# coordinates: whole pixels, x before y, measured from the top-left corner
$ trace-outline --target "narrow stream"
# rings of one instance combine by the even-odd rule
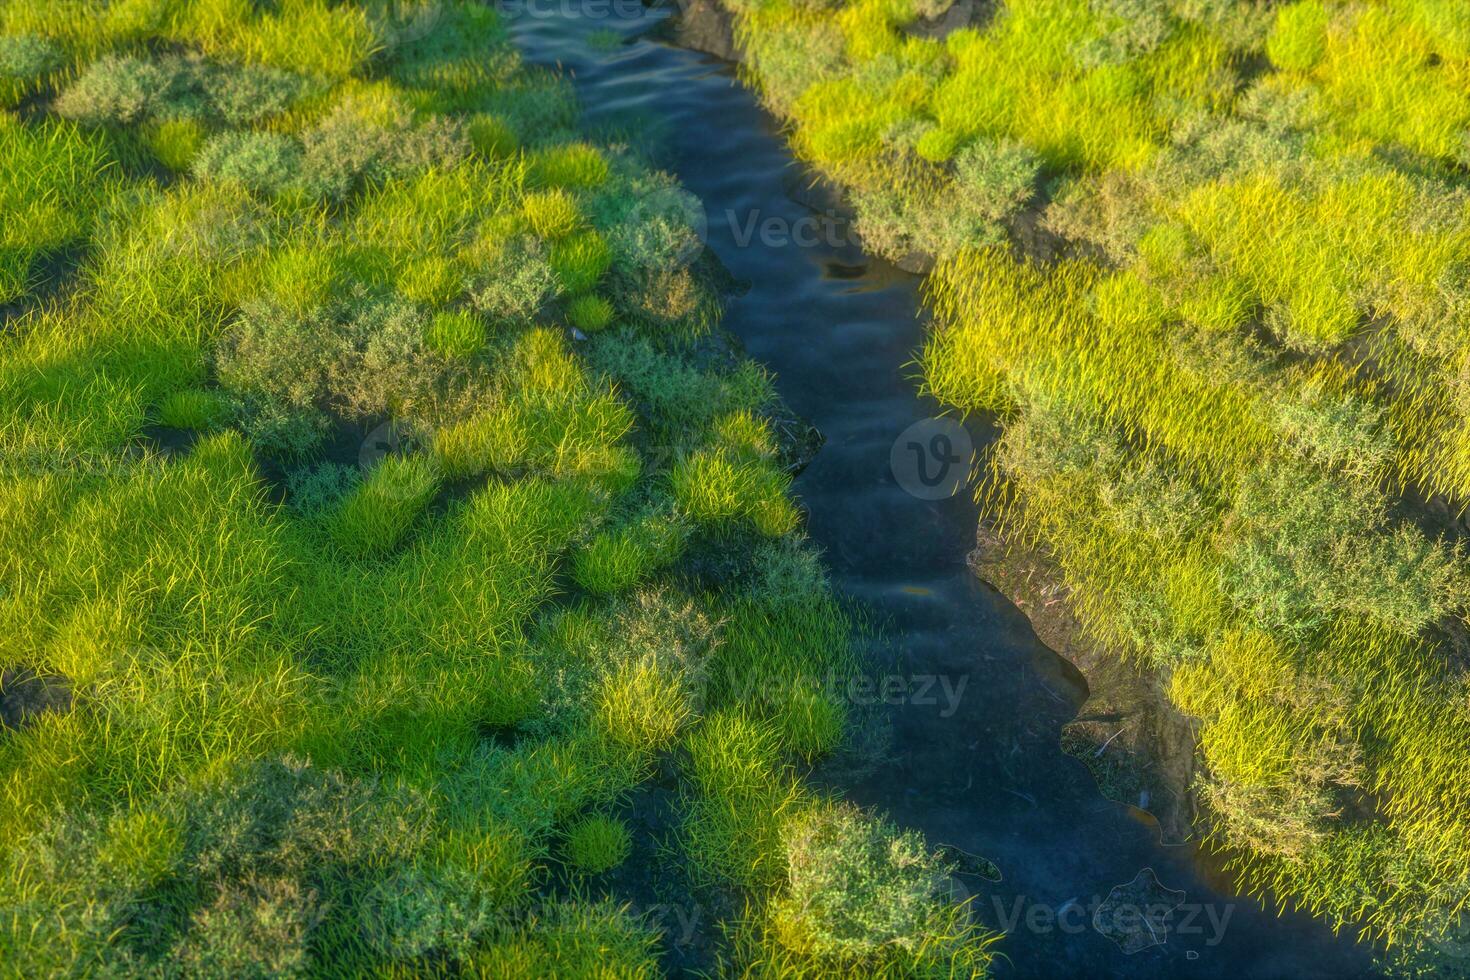
[[[1373,975],[1367,951],[1303,915],[1274,913],[1206,878],[1195,846],[1162,847],[1156,825],[1144,814],[1101,797],[1087,769],[1059,750],[1059,731],[1086,698],[1080,674],[1037,641],[1023,615],[970,574],[964,559],[974,543],[977,511],[967,492],[935,503],[915,498],[898,485],[890,469],[890,450],[903,429],[940,409],[917,395],[911,362],[924,336],[917,279],[844,243],[791,196],[807,183],[770,119],[722,62],[656,40],[668,10],[640,8],[631,0],[524,0],[504,11],[517,42],[533,63],[561,66],[572,77],[590,122],[640,115],[666,131],[669,153],[659,161],[705,202],[709,247],[750,290],[730,304],[724,325],[742,339],[750,355],[771,368],[788,403],[825,433],[826,445],[796,483],[812,538],[824,549],[837,588],[875,611],[914,690],[934,676],[927,695],[887,708],[894,731],[892,762],[843,792],[930,838],[994,860],[1005,877],[998,884],[970,878],[977,912],[990,926],[1008,928],[999,975],[1027,977],[1352,977]],[[1164,887],[1184,893],[1163,942],[1130,954],[1091,926],[1094,905],[1150,868]],[[977,446],[990,436],[977,422],[970,427]]]

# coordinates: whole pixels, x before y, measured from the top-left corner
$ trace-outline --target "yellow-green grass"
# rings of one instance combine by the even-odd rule
[[[32,128],[0,115],[0,152],[8,164],[0,181],[0,206],[6,218],[0,237],[0,303],[10,303],[22,297],[40,279],[40,264],[45,258],[86,239],[92,222],[108,193],[109,174],[116,166],[105,140],[61,122]]]
[[[673,562],[682,552],[687,535],[686,529],[669,513],[655,511],[600,532],[576,555],[572,576],[579,586],[595,595],[609,595],[625,591],[645,581],[654,571]]]
[[[399,544],[439,488],[440,478],[429,456],[391,456],[385,458],[362,482],[345,496],[327,520],[328,533],[344,552],[355,557],[371,557],[387,552]]]
[[[1004,139],[1027,144],[1050,169],[1094,171],[1142,166],[1166,144],[1171,127],[1195,114],[1231,104],[1239,84],[1241,65],[1269,26],[1264,16],[1244,9],[1210,13],[1179,4],[1158,4],[1142,15],[1080,0],[1011,0],[984,27],[962,27],[940,40],[912,36],[904,30],[922,12],[912,3],[866,0],[837,12],[784,2],[735,6],[736,32],[748,54],[747,72],[773,107],[793,121],[793,144],[805,158],[857,189],[877,192],[905,177],[915,162],[946,162],[967,144]],[[948,189],[948,201],[984,189],[942,170],[934,177]]]
[[[555,976],[590,980],[611,975],[630,980],[648,980],[662,975],[657,958],[658,930],[642,921],[628,909],[601,902],[564,902],[527,917],[516,930],[475,953],[466,965],[468,975],[485,980],[507,976]]]
[[[1445,716],[1465,678],[1446,660],[1450,641],[1437,624],[1463,614],[1464,565],[1460,553],[1391,518],[1379,481],[1390,471],[1365,439],[1384,440],[1384,412],[1340,374],[1265,367],[1233,377],[1228,358],[1185,355],[1198,334],[1159,335],[1152,350],[1133,346],[1151,335],[1137,327],[1106,331],[1107,281],[1093,273],[1007,269],[1012,259],[991,255],[982,278],[974,256],[941,268],[932,282],[941,291],[958,275],[984,303],[935,294],[946,321],[925,352],[928,383],[965,407],[997,407],[1010,419],[996,459],[993,506],[1010,532],[1047,547],[1056,558],[1087,630],[1100,639],[1174,674],[1172,691],[1184,709],[1204,719],[1200,745],[1209,773],[1200,786],[1219,842],[1237,850],[1245,881],[1392,943],[1420,946],[1446,927],[1446,897],[1470,880],[1463,821],[1426,802],[1458,800],[1470,787],[1470,731]],[[1371,842],[1355,845],[1351,864],[1341,847],[1360,836],[1346,800],[1370,786],[1386,800],[1422,800],[1424,809],[1380,806]],[[1232,682],[1207,681],[1221,651],[1239,649],[1241,629],[1268,645],[1278,666],[1231,667]],[[1389,856],[1410,847],[1434,852],[1438,861],[1416,864],[1412,884],[1385,870]],[[1398,654],[1387,671],[1375,659],[1385,647],[1420,649],[1419,660]],[[1200,395],[1200,371],[1222,394]],[[1040,293],[1005,293],[1017,278]],[[1010,337],[1027,337],[1036,347],[1010,348]],[[1382,751],[1384,738],[1413,750]],[[1080,281],[1099,285],[1070,295]]]
[[[597,295],[585,294],[574,298],[567,304],[566,315],[568,323],[572,326],[587,333],[593,333],[603,329],[610,325],[616,313],[611,304],[606,298]]]
[[[1466,152],[1463,132],[1470,119],[1464,98],[1470,84],[1470,55],[1462,19],[1449,14],[1449,5],[1433,0],[1416,0],[1378,5],[1312,0],[1285,5],[1276,13],[1266,48],[1269,58],[1290,76],[1283,84],[1318,104],[1326,128],[1343,140],[1403,146],[1436,161],[1464,161]]]
[[[678,462],[670,476],[672,494],[681,511],[695,522],[721,524],[741,520],[748,521],[761,534],[775,538],[796,528],[798,516],[786,492],[790,479],[771,462],[758,459],[741,459],[723,448],[698,452]]]
[[[594,188],[603,184],[609,177],[609,165],[603,154],[594,146],[583,143],[568,143],[539,150],[531,155],[528,161],[533,182],[541,186],[557,188]]]

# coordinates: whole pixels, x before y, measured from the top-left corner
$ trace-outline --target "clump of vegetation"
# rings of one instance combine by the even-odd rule
[[[391,415],[408,420],[431,417],[475,384],[455,357],[446,357],[430,345],[431,332],[443,317],[429,320],[420,309],[399,300],[357,296],[344,301],[327,303],[301,316],[269,300],[250,306],[221,339],[216,356],[216,371],[223,387],[240,398],[248,414],[247,425],[262,435],[281,418],[302,418],[314,421],[316,431],[324,432],[328,416],[349,419],[368,419]]]
[[[435,352],[445,357],[461,359],[471,358],[484,348],[487,338],[487,331],[483,320],[472,313],[460,310],[442,310],[434,314],[426,327],[426,340],[429,347]]]
[[[747,785],[721,768],[707,734],[737,716],[763,735],[771,802],[807,796],[790,764],[814,762],[846,737],[843,704],[824,692],[772,697],[771,686],[853,667],[853,620],[837,602],[801,529],[767,416],[775,405],[770,377],[748,359],[703,359],[692,341],[716,329],[721,305],[709,273],[690,264],[697,214],[642,206],[649,191],[678,191],[622,148],[583,139],[567,82],[522,67],[496,12],[482,4],[301,1],[231,6],[190,1],[157,5],[0,4],[0,108],[0,243],[0,673],[47,678],[59,694],[0,734],[0,962],[24,975],[409,975],[453,966],[472,976],[655,976],[660,934],[633,912],[579,895],[537,906],[538,889],[559,862],[596,874],[628,856],[628,829],[605,817],[667,761],[710,819],[689,835],[691,855],[716,874],[736,856],[763,869],[726,880],[764,908],[782,860],[780,824],[757,806],[733,810],[726,795]]]
[[[194,173],[201,179],[235,183],[251,191],[271,196],[285,193],[296,183],[304,162],[304,156],[298,143],[286,134],[263,132],[242,132],[233,131],[218,135],[202,147],[193,164]]]
[[[783,762],[778,732],[770,725],[731,710],[713,715],[687,740],[694,793],[689,801],[683,844],[699,870],[711,880],[728,880],[749,888],[774,889],[784,871],[780,845],[783,824],[806,802],[803,791]]]
[[[567,305],[567,321],[575,328],[590,333],[604,329],[612,322],[615,312],[610,302],[603,297],[594,295],[583,295],[575,298]]]
[[[0,38],[0,108],[14,108],[27,97],[39,91],[48,77],[63,65],[62,53],[59,47],[45,39],[34,35],[7,35]]]
[[[541,239],[551,241],[566,237],[580,226],[583,217],[575,200],[568,192],[558,189],[534,192],[525,197],[522,203],[522,214],[530,229]]]
[[[887,822],[870,817],[850,805],[826,803],[790,822],[784,834],[788,880],[787,891],[773,904],[768,928],[783,946],[841,969],[871,971],[878,976],[900,976],[940,969],[952,975],[985,974],[991,954],[981,932],[968,921],[969,908],[952,900],[947,870],[914,832],[902,833]]]
[[[599,187],[607,180],[610,172],[609,164],[603,154],[596,148],[584,143],[568,143],[542,149],[533,154],[529,162],[531,180],[541,186],[553,188],[586,189]]]
[[[341,500],[336,510],[328,518],[329,533],[343,551],[355,557],[369,557],[386,553],[399,543],[439,488],[439,477],[431,456],[387,456],[369,475]]]
[[[524,976],[544,975],[574,977],[608,975],[633,978],[649,978],[659,975],[657,953],[658,931],[628,911],[606,902],[565,902],[526,918],[519,928],[506,934],[473,955],[467,970],[475,977]]]
[[[567,829],[564,847],[567,861],[576,869],[592,874],[598,874],[624,863],[631,850],[631,837],[625,824],[617,819],[600,815],[593,815],[580,820]]]
[[[373,928],[356,909],[387,878],[429,856],[429,810],[422,798],[319,770],[296,759],[263,758],[200,788],[178,788],[154,799],[152,805],[104,815],[76,812],[53,819],[33,836],[27,860],[12,871],[5,888],[9,897],[23,900],[7,925],[7,939],[26,941],[7,944],[8,962],[27,972],[51,973],[83,960],[120,970],[151,970],[262,975],[303,972],[312,964],[311,947],[341,929],[351,933]],[[459,880],[455,900],[494,900],[495,874]],[[38,935],[24,925],[22,908],[56,908]],[[524,863],[496,870],[510,887],[529,870]]]
[[[162,425],[177,428],[204,431],[215,429],[229,420],[232,414],[230,404],[218,390],[184,389],[172,393],[159,404],[157,412],[159,421]]]
[[[681,554],[687,538],[687,530],[668,513],[654,511],[622,526],[599,532],[577,556],[573,571],[574,578],[581,587],[595,594],[613,594],[627,590],[642,582],[653,572],[672,563]]]
[[[682,512],[696,522],[715,523],[746,520],[761,534],[777,538],[795,528],[798,518],[794,507],[786,493],[790,480],[771,461],[758,458],[747,458],[723,449],[695,454],[679,462],[671,475],[672,493]]]
[[[92,125],[121,125],[189,119],[215,125],[248,126],[282,114],[317,88],[302,76],[268,67],[214,62],[197,56],[153,58],[119,54],[105,56],[89,64],[58,97],[55,108],[59,114]]]

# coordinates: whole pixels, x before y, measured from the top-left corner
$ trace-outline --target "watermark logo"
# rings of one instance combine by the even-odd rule
[[[411,45],[429,36],[437,29],[444,15],[444,7],[436,0],[392,0],[383,6],[378,16],[378,35],[385,48],[390,49]]]
[[[1216,947],[1223,941],[1235,909],[1234,903],[1186,902],[1185,892],[1164,887],[1151,868],[1145,868],[1133,879],[1110,890],[1106,897],[1072,897],[1057,905],[1033,900],[1020,894],[1008,901],[997,894],[991,897],[991,914],[1004,932],[1026,932],[1035,935],[1081,935],[1090,929],[1112,940],[1127,955],[1165,944],[1171,934],[1201,940],[1206,948]]]
[[[830,703],[866,707],[881,705],[896,707],[937,708],[939,718],[949,719],[959,710],[970,678],[970,674],[902,674],[829,673],[798,678],[775,678],[754,671],[733,680],[740,701],[777,707],[797,703],[812,697],[822,698]]]
[[[893,443],[890,453],[890,468],[899,486],[910,495],[923,500],[944,500],[959,493],[969,482],[974,451],[973,443],[966,429],[955,418],[941,417],[920,420],[906,428]]]
[[[799,248],[860,249],[862,245],[851,224],[831,209],[804,215],[795,219],[789,219],[779,215],[762,216],[757,209],[741,214],[731,209],[725,209],[723,217],[736,248],[745,248],[755,244],[768,249],[795,247]]]
[[[374,428],[366,437],[359,448],[358,461],[361,477],[366,480],[387,456],[410,456],[426,448],[424,442],[415,431],[399,423],[390,420]],[[375,482],[373,490],[375,495],[389,500],[406,500],[421,490],[414,481],[381,480]]]
[[[365,475],[377,467],[386,456],[410,454],[421,447],[421,443],[413,431],[400,423],[390,420],[377,426],[368,433],[360,447],[358,457],[359,466]]]

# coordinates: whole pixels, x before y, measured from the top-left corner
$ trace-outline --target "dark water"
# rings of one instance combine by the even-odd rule
[[[992,927],[1010,926],[999,974],[1029,977],[1351,977],[1373,975],[1367,951],[1305,916],[1264,911],[1259,902],[1206,883],[1195,847],[1162,847],[1156,827],[1144,814],[1101,797],[1088,771],[1058,748],[1059,728],[1073,717],[1086,692],[1075,671],[1036,641],[1025,618],[967,571],[965,556],[973,545],[978,512],[968,493],[931,503],[903,491],[890,470],[890,450],[903,429],[940,409],[917,395],[912,360],[923,338],[918,280],[845,244],[791,196],[808,182],[775,128],[727,64],[657,41],[668,11],[644,10],[628,0],[592,0],[585,7],[523,4],[505,10],[516,39],[533,63],[561,66],[573,79],[591,123],[637,114],[662,125],[668,144],[661,162],[705,203],[709,249],[751,289],[732,303],[724,324],[742,339],[751,355],[774,370],[787,403],[823,431],[828,442],[795,485],[809,514],[809,534],[825,551],[837,588],[875,610],[914,696],[887,710],[894,729],[893,761],[844,791],[941,843],[991,858],[1005,876],[998,885],[970,878],[978,914]],[[1132,881],[1146,868],[1181,902],[1161,943],[1129,954],[1092,926],[1092,910],[1114,887]],[[929,675],[937,679],[922,698],[918,689]],[[976,444],[987,434],[971,423]]]

